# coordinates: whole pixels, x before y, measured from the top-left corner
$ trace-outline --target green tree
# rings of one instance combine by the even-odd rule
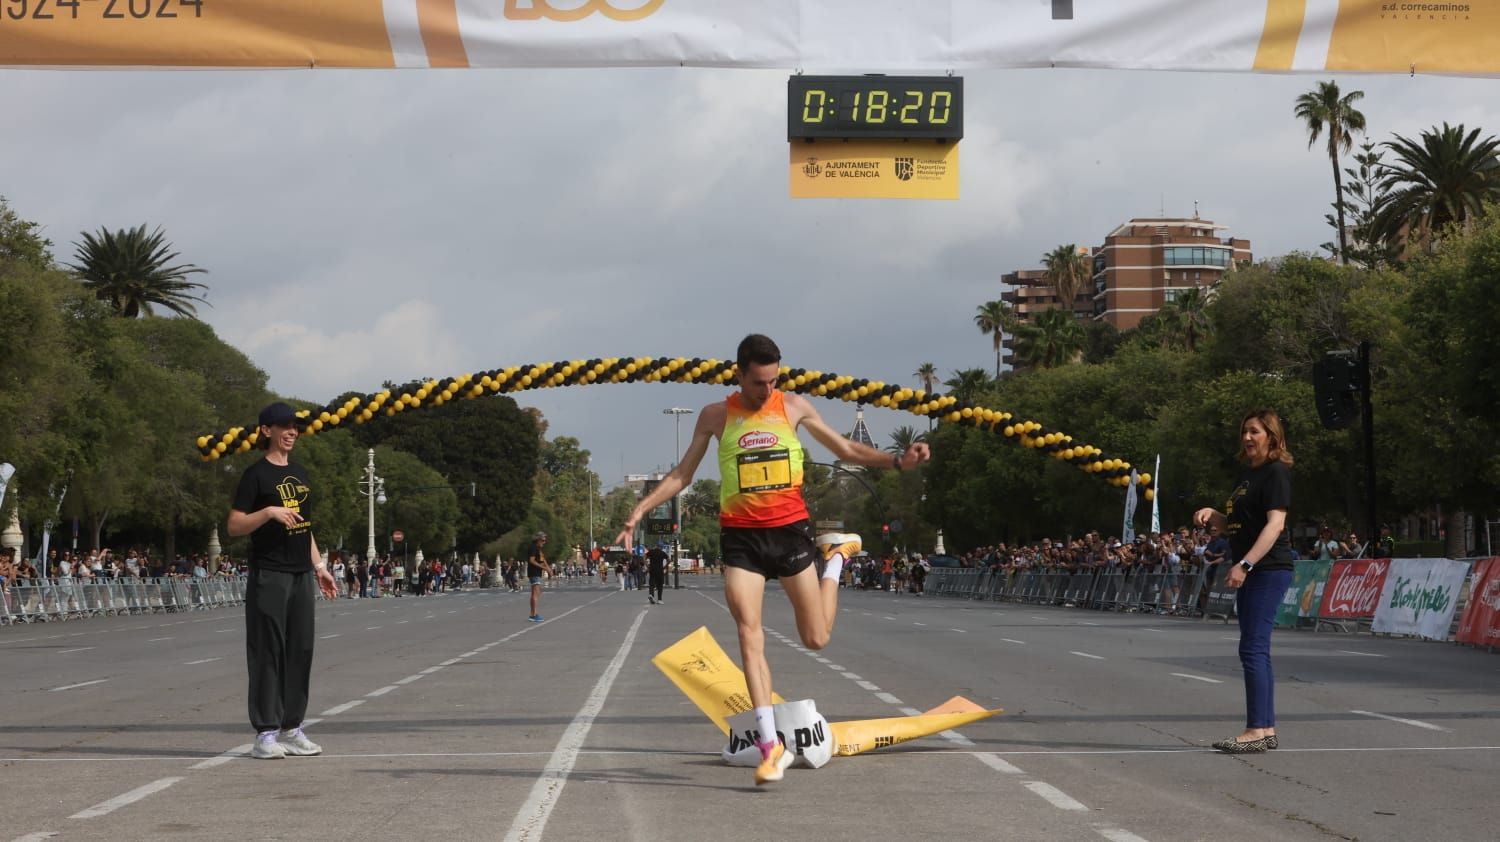
[[[1451,126],[1445,122],[1441,128],[1422,132],[1419,142],[1397,135],[1382,145],[1395,155],[1396,163],[1385,168],[1380,187],[1388,193],[1374,220],[1374,229],[1383,241],[1406,243],[1405,251],[1432,249],[1447,226],[1455,224],[1465,228],[1483,212],[1484,203],[1500,200],[1500,141],[1493,136],[1481,137],[1479,127],[1467,132],[1463,124]]]
[[[1356,266],[1379,269],[1393,262],[1397,255],[1391,243],[1381,237],[1375,226],[1377,214],[1387,200],[1387,191],[1381,186],[1386,168],[1383,161],[1383,155],[1376,144],[1368,140],[1360,145],[1360,152],[1352,156],[1356,166],[1343,169],[1347,180],[1343,187],[1349,227],[1354,233],[1354,242],[1348,246],[1348,260]],[[1336,256],[1338,246],[1334,243],[1325,243],[1321,248]],[[1327,218],[1330,227],[1336,227],[1336,221],[1331,213]]]
[[[1012,332],[1013,315],[1009,306],[1002,300],[993,300],[978,306],[974,320],[976,325],[982,333],[991,337],[996,360],[995,376],[998,380],[1001,369],[1003,340],[1005,333]]]
[[[922,385],[922,389],[928,394],[932,394],[936,386],[938,376],[936,366],[930,362],[925,362],[920,364],[914,374]]]
[[[51,241],[41,236],[41,226],[34,222],[23,219],[10,207],[4,197],[0,195],[0,272],[6,262],[17,262],[38,270],[50,268],[53,263],[50,253]]]
[[[1054,290],[1058,302],[1057,306],[1072,316],[1076,298],[1089,282],[1092,275],[1092,261],[1087,253],[1081,253],[1075,243],[1058,246],[1043,256],[1043,264],[1048,285]]]
[[[1353,91],[1343,95],[1335,81],[1318,82],[1318,89],[1300,95],[1295,102],[1295,116],[1303,122],[1308,134],[1308,149],[1313,146],[1326,129],[1326,146],[1335,181],[1335,206],[1337,217],[1338,260],[1344,261],[1348,253],[1340,156],[1349,152],[1353,141],[1353,134],[1365,130],[1366,123],[1364,115],[1353,105],[1364,96],[1363,91]]]
[[[441,554],[453,549],[464,517],[460,502],[468,497],[452,488],[443,475],[412,454],[403,452],[386,445],[377,445],[375,455],[378,474],[385,480],[386,504],[377,510],[377,549],[383,552],[392,548],[398,553],[414,553],[420,549],[426,557]],[[358,538],[350,542],[359,553],[364,552],[364,514],[356,519],[352,531]],[[392,545],[391,536],[396,529],[403,532],[404,545]],[[363,467],[362,451],[356,446],[353,451],[359,468]],[[354,494],[356,505],[366,506],[363,495]],[[356,482],[363,473],[360,469],[351,476]],[[342,469],[347,472],[351,464]]]
[[[1017,355],[1019,360],[1028,367],[1050,368],[1081,360],[1085,339],[1084,330],[1071,313],[1056,309],[1039,312],[1031,323],[1020,327],[1017,344]]]
[[[160,227],[148,234],[144,224],[136,228],[113,231],[101,227],[97,236],[88,232],[82,232],[83,243],[76,243],[75,262],[68,267],[99,300],[109,302],[116,312],[127,318],[153,314],[157,305],[183,316],[197,316],[193,301],[206,302],[205,298],[192,294],[192,290],[208,288],[203,284],[187,280],[187,276],[207,271],[192,264],[172,264],[178,257]]]
[[[954,371],[952,377],[943,383],[949,390],[950,395],[960,401],[972,403],[976,401],[980,393],[992,387],[995,381],[982,369],[975,368]]]
[[[915,443],[925,441],[927,433],[921,432],[908,425],[901,425],[890,433],[891,443],[885,450],[894,454],[903,454]]]

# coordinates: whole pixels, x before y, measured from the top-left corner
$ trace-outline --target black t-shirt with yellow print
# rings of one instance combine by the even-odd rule
[[[1227,538],[1230,544],[1233,562],[1243,560],[1267,524],[1269,511],[1276,509],[1290,510],[1292,501],[1291,467],[1282,462],[1273,460],[1258,467],[1247,468],[1226,504]],[[1255,570],[1293,569],[1293,561],[1288,530],[1284,526],[1272,547],[1256,565]]]
[[[293,462],[285,466],[274,465],[262,457],[248,467],[242,475],[234,497],[233,508],[249,515],[269,506],[284,506],[298,512],[304,519],[289,529],[274,518],[251,533],[251,549],[249,563],[252,568],[296,573],[311,570],[312,522],[309,508],[310,488],[304,468]]]

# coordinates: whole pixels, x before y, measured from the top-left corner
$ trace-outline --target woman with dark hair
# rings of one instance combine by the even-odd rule
[[[1195,513],[1195,522],[1202,527],[1216,527],[1228,537],[1233,564],[1226,574],[1226,587],[1236,590],[1236,611],[1241,632],[1239,647],[1246,693],[1247,720],[1245,730],[1236,737],[1214,743],[1212,747],[1227,753],[1257,753],[1278,747],[1275,724],[1274,683],[1270,647],[1275,615],[1293,576],[1293,558],[1286,524],[1292,496],[1291,469],[1293,458],[1286,445],[1283,425],[1275,410],[1263,409],[1247,413],[1241,421],[1239,460],[1247,466],[1230,495],[1224,513],[1208,507]]]

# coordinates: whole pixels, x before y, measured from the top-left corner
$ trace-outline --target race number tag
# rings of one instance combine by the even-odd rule
[[[785,449],[755,451],[741,454],[737,457],[738,467],[738,485],[740,492],[757,492],[791,488],[790,452]]]

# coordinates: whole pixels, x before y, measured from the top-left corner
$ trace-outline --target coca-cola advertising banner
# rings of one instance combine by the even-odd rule
[[[1469,570],[1469,563],[1440,558],[1432,559],[1397,559],[1392,561],[1390,571],[1386,576],[1371,628],[1373,632],[1417,636],[1431,640],[1446,640],[1454,617],[1458,596]]]
[[[1457,642],[1488,646],[1500,646],[1500,557],[1482,560],[1476,564],[1468,600],[1456,637]]]
[[[1390,565],[1390,560],[1384,559],[1337,560],[1333,565],[1323,594],[1318,617],[1348,619],[1373,617]]]

